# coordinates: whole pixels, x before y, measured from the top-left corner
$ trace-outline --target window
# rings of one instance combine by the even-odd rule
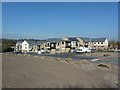
[[[49,50],[50,50],[50,48],[46,49]]]
[[[99,45],[99,42],[98,43]]]
[[[72,43],[68,43],[69,47],[71,44]]]
[[[59,49],[56,49],[56,51],[59,51]]]
[[[103,44],[103,42],[100,43]]]
[[[85,45],[85,47],[88,47],[88,45]]]
[[[64,42],[61,43],[64,44]]]
[[[88,45],[88,43],[85,43],[85,45]]]
[[[51,47],[54,47],[54,44],[51,44]]]
[[[59,42],[58,45],[59,47]]]
[[[72,48],[70,49],[74,49],[76,48]]]
[[[96,44],[96,42],[93,43]]]
[[[82,49],[79,49],[79,51],[82,51]]]
[[[27,46],[27,44],[24,45]]]
[[[27,47],[24,48],[27,49]]]
[[[78,46],[78,42],[76,42],[76,46]]]
[[[50,44],[48,42],[48,48]]]

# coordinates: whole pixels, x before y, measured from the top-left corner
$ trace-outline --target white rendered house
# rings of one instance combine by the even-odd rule
[[[32,44],[36,42],[34,41],[28,41],[26,40],[22,42],[22,52],[30,52],[32,48],[31,45]]]

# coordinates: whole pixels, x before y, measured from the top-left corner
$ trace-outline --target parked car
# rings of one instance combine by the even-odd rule
[[[90,53],[92,51],[90,49],[86,48],[79,48],[81,49],[77,49],[76,52],[77,53]]]

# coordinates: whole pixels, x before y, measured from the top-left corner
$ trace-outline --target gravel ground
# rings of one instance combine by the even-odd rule
[[[52,57],[42,56],[21,55],[3,54],[2,57],[2,74],[3,72],[2,81],[2,87],[5,88],[116,88],[118,83],[118,68],[117,66],[113,66],[113,68],[101,68],[97,66],[97,64],[92,63],[84,65],[85,64],[76,65],[74,60],[69,63],[65,62],[64,58],[63,60],[59,59],[59,60]]]

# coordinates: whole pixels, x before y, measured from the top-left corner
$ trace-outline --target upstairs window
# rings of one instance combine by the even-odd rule
[[[68,43],[69,46],[72,44]]]
[[[88,43],[85,43],[85,45],[88,45]]]
[[[99,45],[99,42],[98,43]]]
[[[78,42],[76,42],[76,46],[78,46]]]
[[[47,46],[49,47],[50,46],[49,42]]]
[[[51,47],[54,47],[54,44],[51,44]]]
[[[64,44],[64,42],[61,43]]]
[[[103,44],[103,42],[100,43]]]

